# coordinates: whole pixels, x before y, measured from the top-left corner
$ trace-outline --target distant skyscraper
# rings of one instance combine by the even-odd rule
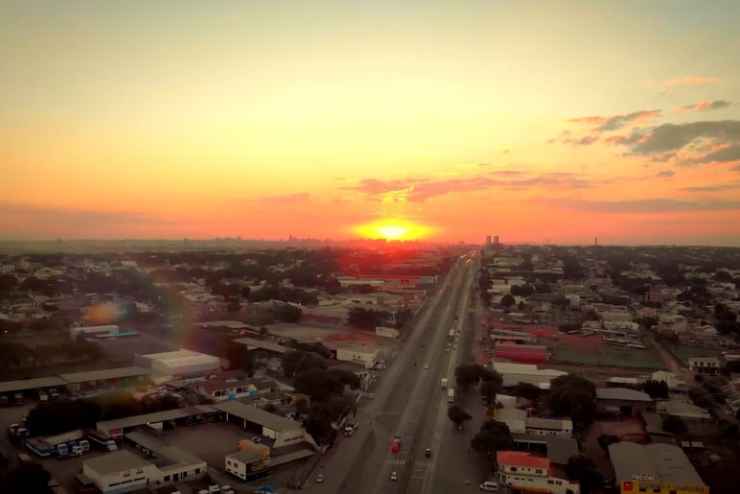
[[[594,237],[594,246],[598,246],[598,237]]]
[[[489,246],[491,245],[492,238],[491,235],[487,235],[486,238],[486,245]]]
[[[499,246],[500,244],[500,240],[499,235],[495,235],[493,241],[495,246]]]

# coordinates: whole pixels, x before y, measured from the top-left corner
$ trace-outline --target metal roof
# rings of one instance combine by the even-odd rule
[[[247,405],[238,401],[227,401],[212,406],[217,409],[225,412],[229,414],[262,426],[277,432],[302,429],[301,424],[293,420],[274,414],[270,413],[251,405]]]
[[[83,372],[60,374],[61,378],[68,383],[72,384],[76,384],[94,381],[98,381],[130,377],[145,376],[150,374],[150,370],[140,367],[123,367],[121,368],[107,369]]]
[[[0,382],[0,393],[5,393],[59,386],[64,386],[66,383],[59,377],[55,376],[47,377],[28,379]]]
[[[108,432],[115,429],[121,429],[145,425],[149,423],[155,423],[211,413],[216,413],[218,410],[211,406],[205,405],[199,405],[187,408],[182,408],[140,415],[127,417],[121,419],[97,422],[96,427],[97,431]]]
[[[612,444],[608,448],[615,475],[618,482],[630,481],[643,479],[669,483],[679,487],[705,487],[704,483],[686,455],[678,446],[662,443],[655,443],[647,445],[642,445],[632,442],[624,441]]]
[[[108,453],[86,461],[83,463],[90,469],[100,474],[110,474],[130,470],[136,468],[144,468],[153,464],[139,456],[126,450],[119,450],[119,451]]]
[[[268,341],[247,337],[243,337],[232,340],[235,342],[244,345],[248,347],[248,349],[255,348],[263,349],[277,353],[285,353],[291,350],[291,349],[282,345]]]
[[[597,399],[604,400],[636,401],[637,402],[653,402],[652,398],[646,393],[628,388],[614,387],[607,388],[598,388],[596,391]]]

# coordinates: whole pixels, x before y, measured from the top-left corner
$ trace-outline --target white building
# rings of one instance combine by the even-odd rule
[[[103,455],[83,462],[82,474],[89,478],[103,494],[116,494],[145,489],[163,487],[178,482],[195,480],[203,477],[207,472],[207,466],[205,462],[178,448],[168,447],[160,456],[158,466],[137,455],[126,450],[121,450]]]
[[[215,408],[226,413],[226,421],[235,423],[244,429],[250,429],[258,432],[265,437],[273,441],[272,447],[277,448],[299,444],[305,442],[315,444],[313,438],[305,431],[300,423],[288,418],[268,412],[251,405],[247,405],[238,401],[232,400],[214,405]]]
[[[678,375],[672,372],[660,370],[653,372],[650,376],[650,380],[661,382],[665,382],[669,389],[676,389],[682,387],[686,385],[686,383],[678,377]]]
[[[502,408],[495,411],[495,420],[506,424],[512,434],[524,434],[526,431],[527,414],[525,410],[514,408]]]
[[[261,447],[252,447],[225,456],[225,470],[229,473],[245,481],[251,472],[262,470],[268,462],[270,455],[269,447],[263,446]]]
[[[209,373],[221,369],[221,360],[217,357],[188,350],[182,349],[177,351],[158,353],[154,354],[136,355],[137,364],[151,369],[156,376],[184,376]]]
[[[721,368],[721,362],[719,358],[715,357],[692,357],[688,359],[689,369],[693,372],[705,374],[718,374]]]
[[[497,456],[497,461],[499,468],[498,474],[501,481],[514,490],[520,490],[524,492],[537,492],[551,494],[579,494],[580,488],[578,482],[572,482],[564,478],[556,477],[551,474],[550,462],[549,458],[539,457],[527,452],[513,451],[498,451]]]
[[[539,369],[535,364],[526,364],[502,362],[493,362],[493,369],[503,377],[503,384],[505,387],[514,386],[520,383],[527,383],[535,385],[542,389],[548,389],[552,380],[560,376],[568,374],[567,372],[551,369]]]
[[[339,345],[337,348],[337,360],[358,363],[369,369],[375,366],[380,361],[380,351],[376,348],[357,345]]]
[[[119,335],[119,325],[101,325],[99,326],[87,326],[73,327],[69,329],[71,339],[74,340],[81,336],[86,337],[109,338],[115,337]]]
[[[528,417],[525,422],[527,434],[547,436],[570,437],[572,436],[573,424],[571,419],[557,418],[556,419],[550,418]]]

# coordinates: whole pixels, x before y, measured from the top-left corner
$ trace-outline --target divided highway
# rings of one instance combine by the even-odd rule
[[[461,352],[460,344],[455,343],[451,351],[446,351],[450,329],[465,331],[471,287],[475,276],[475,262],[464,256],[453,266],[441,286],[424,307],[408,339],[394,361],[380,381],[373,401],[360,409],[357,418],[360,427],[351,438],[344,440],[325,457],[319,467],[325,477],[324,484],[315,484],[311,478],[305,487],[313,493],[406,493],[436,492],[433,488],[438,455],[445,447],[445,435],[452,427],[447,417],[447,395],[440,385],[441,377],[447,377],[450,385],[454,386],[454,370]],[[395,434],[401,439],[401,450],[395,454],[390,451],[390,442]],[[426,447],[432,450],[431,459],[425,456]],[[398,480],[390,480],[393,471]],[[465,449],[460,449],[455,454],[464,454]]]

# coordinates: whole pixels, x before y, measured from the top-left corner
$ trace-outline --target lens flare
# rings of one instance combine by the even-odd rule
[[[353,229],[354,233],[362,237],[370,239],[382,239],[388,241],[404,241],[417,240],[429,236],[432,232],[432,228],[406,220],[390,218],[375,221],[370,223],[355,226]]]

